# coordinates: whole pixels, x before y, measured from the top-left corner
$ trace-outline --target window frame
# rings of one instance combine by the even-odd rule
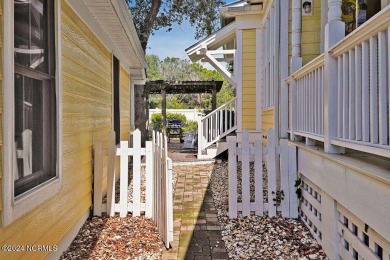
[[[2,221],[1,225],[5,227],[24,214],[28,212],[49,199],[59,192],[62,187],[62,79],[61,48],[61,26],[60,22],[61,12],[61,1],[53,1],[54,11],[53,15],[54,23],[54,58],[56,66],[54,76],[56,98],[55,102],[56,110],[56,139],[57,137],[56,150],[57,155],[56,162],[56,177],[40,184],[26,192],[16,197],[14,195],[14,167],[13,162],[14,158],[13,149],[15,126],[15,101],[14,88],[15,84],[14,79],[15,72],[14,51],[14,1],[4,1],[3,24],[4,28],[3,49],[3,68],[3,159],[3,180],[2,185],[3,191],[2,198],[3,202]]]
[[[121,94],[120,88],[121,89],[120,75],[121,71],[121,65],[120,61],[117,57],[113,51],[112,56],[112,122],[113,128],[112,128],[115,132],[115,137],[116,135],[115,142],[117,146],[118,144],[119,146],[121,133],[120,134],[121,122],[121,104],[120,100]],[[116,79],[116,75],[117,73],[117,77]]]

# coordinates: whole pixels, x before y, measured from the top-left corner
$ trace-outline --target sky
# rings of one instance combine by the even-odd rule
[[[175,24],[170,32],[166,32],[166,28],[161,29],[155,32],[155,34],[150,36],[148,47],[146,51],[147,54],[154,54],[159,56],[161,61],[162,60],[167,57],[176,57],[184,59],[188,59],[185,49],[191,46],[195,43],[199,41],[194,38],[195,32],[195,28],[191,27],[190,23],[186,21],[179,25]]]
[[[162,60],[167,57],[176,57],[184,59],[188,59],[185,49],[191,46],[201,39],[196,40],[194,37],[195,33],[195,28],[191,27],[188,21],[184,21],[181,26],[175,24],[170,32],[166,32],[166,28],[161,29],[155,32],[155,34],[150,36],[147,49],[145,54],[154,54],[159,56],[160,60]],[[226,0],[225,3],[231,3],[237,0]]]

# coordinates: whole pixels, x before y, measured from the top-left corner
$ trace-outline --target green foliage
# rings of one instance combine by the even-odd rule
[[[151,116],[151,118],[150,129],[161,132],[162,130],[163,121],[162,118],[162,114],[160,113],[156,113]],[[167,113],[166,115],[167,119],[180,119],[182,122],[182,124],[187,124],[187,119],[185,115],[177,113]]]
[[[167,100],[167,109],[185,109],[186,107],[185,103],[184,103],[180,100],[179,100],[177,96],[170,96]]]
[[[160,63],[160,60],[158,56],[156,55],[146,55],[147,65],[148,66],[147,71],[147,76],[149,80],[157,80],[161,79],[161,72],[159,67]]]
[[[198,123],[197,122],[192,120],[188,120],[187,124],[183,127],[182,126],[183,133],[190,132],[197,132],[198,127]]]
[[[155,31],[162,28],[167,28],[167,31],[170,31],[175,23],[180,25],[185,20],[189,21],[190,24],[196,28],[195,38],[197,39],[210,34],[219,27],[219,17],[218,13],[219,7],[226,2],[222,0],[209,0],[205,1],[193,0],[126,0],[131,10],[134,20],[135,26],[143,48],[145,51],[150,36]]]

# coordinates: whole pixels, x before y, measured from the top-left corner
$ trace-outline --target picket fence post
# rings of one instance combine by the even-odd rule
[[[141,177],[140,179],[141,171],[141,133],[139,129],[134,130],[133,139],[133,210],[132,215],[133,217],[140,216],[140,202],[141,196],[140,198],[141,188]]]
[[[229,186],[229,218],[237,218],[237,164],[237,142],[236,137],[230,136],[227,138],[229,149],[228,154],[228,158]]]
[[[108,155],[107,164],[107,213],[110,217],[115,215],[115,158],[116,154],[115,139],[115,131],[111,130],[108,135],[108,140],[107,157]]]
[[[101,216],[102,214],[102,201],[103,193],[102,195],[103,167],[103,153],[102,141],[100,140],[95,140],[93,144],[94,158],[94,181],[93,194],[94,198],[93,202],[94,204],[93,209],[95,217],[96,216]]]
[[[286,139],[281,139],[280,142],[280,167],[281,191],[283,192],[284,196],[284,198],[280,201],[281,205],[282,217],[286,218],[290,217],[290,210],[289,206],[290,206],[289,200],[290,202],[289,171],[288,167],[289,165],[289,155],[288,140]]]
[[[271,128],[271,129],[268,130],[267,135],[268,145],[267,143],[268,149],[267,148],[268,154],[267,158],[268,182],[268,211],[269,217],[275,217],[276,215],[276,206],[273,200],[273,198],[276,198],[276,191],[277,187],[276,186],[277,182],[276,175],[276,149],[275,130]]]
[[[263,153],[262,144],[262,140],[256,140],[254,144],[255,151],[254,155],[254,159],[255,181],[255,203],[256,207],[255,214],[259,216],[263,216],[264,209],[263,196],[263,176],[262,159]]]

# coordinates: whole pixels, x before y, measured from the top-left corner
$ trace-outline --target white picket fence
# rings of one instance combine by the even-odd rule
[[[166,137],[159,133],[153,133],[153,141],[146,141],[146,148],[141,148],[141,134],[138,129],[132,134],[133,142],[133,147],[129,147],[128,141],[121,141],[118,149],[115,145],[115,131],[110,131],[108,139],[108,148],[104,148],[101,140],[94,141],[94,215],[101,216],[102,212],[107,212],[108,216],[113,216],[118,212],[120,217],[125,217],[130,211],[133,217],[140,216],[143,211],[146,217],[153,219],[162,238],[167,248],[169,248],[169,244],[173,239],[173,205],[172,172],[172,161],[167,155],[167,146]],[[119,203],[115,203],[116,184],[115,161],[116,156],[120,157]],[[141,179],[141,157],[146,155],[145,176],[145,200],[141,201],[141,190],[142,186]],[[133,165],[132,170],[133,175],[132,184],[132,202],[128,202],[129,180],[129,156],[132,156],[132,161]],[[103,183],[107,182],[107,203],[103,203]],[[107,161],[106,174],[103,174],[103,157],[107,155]]]
[[[242,142],[238,142],[236,137],[228,137],[229,151],[229,218],[237,218],[239,211],[244,216],[248,216],[252,212],[262,217],[264,212],[268,211],[268,216],[273,217],[277,215],[277,211],[281,211],[282,217],[298,218],[298,204],[297,197],[294,186],[295,180],[297,179],[296,148],[288,145],[288,140],[281,140],[280,146],[276,146],[275,130],[269,129],[267,136],[268,143],[267,147],[263,147],[261,136],[251,144],[249,140],[249,132],[243,129],[242,136]],[[267,155],[267,167],[268,175],[267,179],[268,189],[268,202],[263,202],[263,155]],[[251,189],[250,187],[251,177],[254,181],[254,190],[251,197]],[[250,162],[253,162],[253,166],[254,172],[251,173]],[[241,177],[239,173],[239,162],[241,162]],[[280,171],[280,180],[277,176]],[[238,197],[242,197],[240,203]],[[277,158],[281,154],[280,160]],[[241,183],[238,182],[241,178]]]

